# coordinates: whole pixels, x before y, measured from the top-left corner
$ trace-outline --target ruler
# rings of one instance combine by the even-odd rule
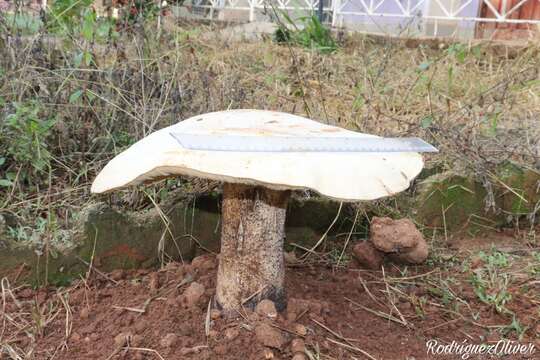
[[[211,151],[246,152],[353,152],[368,153],[391,152],[439,152],[436,148],[423,140],[415,137],[399,138],[367,137],[308,137],[286,136],[273,136],[269,137],[257,136],[215,135],[192,134],[173,132],[169,134],[184,148],[194,150]]]

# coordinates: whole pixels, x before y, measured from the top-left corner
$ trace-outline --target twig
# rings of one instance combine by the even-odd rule
[[[133,350],[134,351],[150,352],[155,354],[159,359],[164,360],[165,360],[163,357],[157,350],[148,348],[132,347],[125,347],[124,349],[127,351]]]
[[[242,299],[242,300],[241,304],[243,305],[244,304],[259,294],[266,289],[267,285],[266,284],[252,294],[250,295],[246,298]]]
[[[380,311],[374,310],[360,304],[346,297],[345,298],[346,300],[359,307],[375,315],[380,317],[394,322],[403,326],[408,327],[408,323],[401,320],[389,314],[384,313]]]
[[[77,255],[74,255],[77,259],[93,269],[95,272],[104,278],[112,282],[116,285],[120,284],[119,283],[119,282],[113,279],[106,274],[96,268],[88,262],[83,259]]]
[[[383,279],[386,289],[387,293],[387,297],[392,306],[392,307],[398,314],[403,324],[404,324],[409,327],[409,324],[396,306],[391,296],[390,287],[386,279],[385,270],[383,265],[382,267],[382,271]]]
[[[326,339],[331,342],[341,346],[347,349],[358,352],[362,354],[368,358],[373,360],[377,360],[374,357],[365,351],[355,346],[350,345],[342,343],[327,337]]]
[[[341,262],[341,260],[345,252],[351,237],[354,229],[355,228],[359,213],[360,210],[358,209],[357,208],[351,229],[347,237],[341,253],[338,259],[337,264],[339,266]]]
[[[207,312],[205,320],[205,333],[206,337],[208,337],[210,332],[211,318],[211,311],[212,297],[209,301],[207,308]]]
[[[375,360],[377,359],[365,351],[355,346],[347,339],[340,335],[323,324],[314,319],[310,319],[314,322],[319,326],[321,327],[333,335],[337,338],[346,342],[350,348],[348,349],[356,351],[361,353],[370,359]],[[331,339],[327,338],[329,340],[335,343],[342,344]]]
[[[111,306],[116,309],[130,311],[145,314],[149,305],[153,300],[158,298],[161,294],[157,294],[157,295],[151,297],[146,300],[141,308],[127,307],[119,306],[115,305]]]
[[[323,241],[327,236],[329,232],[335,224],[337,221],[340,215],[342,209],[343,203],[341,201],[336,215],[334,219],[325,232],[314,246],[305,253],[301,258],[303,259],[307,259],[307,258],[310,254],[314,253],[314,251]]]

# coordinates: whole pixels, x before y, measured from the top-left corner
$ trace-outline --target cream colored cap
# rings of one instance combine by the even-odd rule
[[[303,117],[279,112],[256,110],[232,110],[212,113],[196,116],[155,132],[139,141],[111,160],[97,176],[91,187],[92,193],[102,193],[168,177],[186,175],[233,183],[259,185],[278,190],[293,189],[311,189],[325,196],[342,201],[371,200],[395,194],[409,187],[411,180],[418,175],[423,166],[422,156],[417,153],[304,152],[244,152],[191,150],[182,147],[170,134],[175,133],[271,137],[277,136],[322,137],[369,137],[373,136],[326,125]]]

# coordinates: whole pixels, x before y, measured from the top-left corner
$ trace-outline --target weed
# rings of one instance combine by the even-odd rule
[[[323,25],[315,14],[309,15],[311,16],[300,17],[295,21],[283,10],[281,14],[286,23],[280,22],[278,28],[274,34],[274,40],[279,43],[292,43],[309,49],[313,49],[323,53],[332,53],[336,51],[338,47],[331,34],[330,30]]]
[[[69,238],[73,235],[68,230],[62,229],[58,223],[54,213],[49,213],[47,218],[38,217],[33,226],[26,225],[22,225],[14,227],[8,227],[8,234],[13,242],[15,247],[20,246],[29,247],[33,248],[38,255],[43,255],[44,250],[43,245],[46,241],[53,246],[49,250],[54,258],[55,256],[55,249],[63,250],[73,245]]]
[[[509,255],[493,249],[489,253],[479,252],[478,256],[485,262],[485,266],[477,269],[473,270],[471,277],[471,281],[476,295],[481,301],[495,308],[498,313],[512,313],[506,308],[506,304],[513,298],[508,290],[511,277],[506,273],[502,272],[503,269],[509,266]]]
[[[481,251],[478,254],[479,258],[485,262],[488,267],[493,268],[504,268],[509,266],[510,255],[499,251],[494,248],[492,248],[490,252],[486,254],[485,252]]]
[[[534,276],[536,276],[540,275],[540,252],[535,252],[531,253],[532,262],[528,263],[527,268],[530,274]]]
[[[11,158],[22,171],[21,174],[22,179],[30,180],[30,176],[40,175],[46,172],[50,169],[50,164],[52,157],[48,149],[48,141],[51,136],[53,127],[56,121],[55,117],[43,118],[40,114],[42,107],[38,101],[31,100],[24,102],[13,102],[12,105],[14,111],[7,115],[4,120],[0,125],[0,151],[2,162],[7,158]],[[9,177],[9,172],[6,180],[11,182],[14,176]]]
[[[493,306],[498,313],[507,313],[508,311],[505,306],[507,302],[511,300],[512,296],[508,291],[509,277],[505,275],[500,276],[489,274],[487,278],[483,272],[474,271],[473,273],[471,281],[474,287],[475,293],[480,300],[488,305]]]
[[[512,320],[508,326],[501,328],[501,333],[505,336],[507,336],[511,334],[511,333],[515,333],[520,341],[521,341],[525,333],[528,329],[528,327],[522,325],[519,320],[515,315],[512,315]]]

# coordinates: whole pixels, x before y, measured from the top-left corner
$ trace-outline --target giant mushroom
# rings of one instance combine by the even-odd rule
[[[303,117],[278,112],[257,110],[233,110],[210,113],[193,117],[157,131],[142,139],[111,160],[96,177],[91,188],[92,193],[104,193],[134,185],[182,175],[204,178],[223,182],[223,192],[221,226],[221,243],[216,290],[216,306],[232,317],[242,307],[252,308],[263,299],[272,299],[279,311],[285,307],[283,247],[287,204],[292,189],[310,189],[325,197],[344,202],[353,202],[390,196],[408,188],[413,178],[418,175],[424,165],[421,155],[415,152],[369,152],[289,151],[251,151],[199,150],[182,146],[172,135],[180,133],[197,136],[211,135],[224,141],[240,136],[258,140],[260,144],[278,137],[292,137],[308,141],[320,138],[364,138],[373,136],[323,124]]]

